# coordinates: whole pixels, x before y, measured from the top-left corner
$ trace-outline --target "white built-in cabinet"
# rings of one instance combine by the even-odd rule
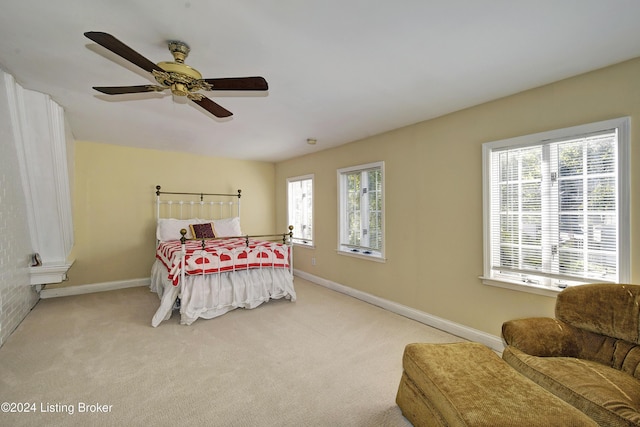
[[[49,95],[25,89],[18,84],[11,75],[3,73],[10,114],[10,123],[18,156],[19,165],[26,202],[30,239],[34,254],[38,253],[43,265],[30,267],[31,285],[58,283],[64,281],[68,270],[74,262],[69,257],[74,243],[71,198],[71,157],[73,146],[73,138],[66,125],[63,108],[51,99]]]

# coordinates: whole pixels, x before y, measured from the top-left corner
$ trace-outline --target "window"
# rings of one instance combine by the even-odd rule
[[[298,244],[313,245],[313,175],[306,175],[287,179],[287,186],[288,190],[287,194],[288,206],[288,224],[293,226],[293,242]]]
[[[338,170],[339,220],[339,252],[379,259],[384,259],[384,162],[377,162]]]
[[[519,289],[523,287],[558,290],[567,286],[596,282],[627,282],[630,278],[629,135],[629,118],[624,118],[483,144],[484,216],[485,249],[484,254],[484,283]]]

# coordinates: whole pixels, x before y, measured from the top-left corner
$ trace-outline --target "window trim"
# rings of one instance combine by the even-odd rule
[[[289,217],[290,213],[290,192],[289,194],[290,183],[295,182],[307,180],[311,180],[312,195],[311,212],[312,217],[311,232],[311,238],[309,242],[302,241],[299,239],[293,238],[291,242],[295,245],[304,247],[309,248],[315,248],[315,229],[314,225],[315,217],[315,176],[312,172],[311,174],[309,174],[286,178],[287,192],[287,217],[288,225],[292,225]]]
[[[364,164],[337,169],[337,195],[338,199],[337,248],[336,250],[338,254],[379,262],[386,262],[385,249],[386,245],[385,226],[385,205],[386,201],[385,188],[385,161],[377,161]],[[343,212],[346,207],[346,203],[347,195],[345,190],[346,188],[346,174],[357,171],[363,171],[380,168],[382,177],[382,191],[381,224],[382,241],[380,250],[370,253],[366,253],[362,251],[355,252],[346,249],[346,245],[342,244],[342,235],[345,225]]]
[[[631,197],[630,123],[630,117],[622,117],[613,119],[517,137],[490,142],[482,144],[483,237],[483,274],[480,278],[483,284],[549,296],[554,296],[563,289],[546,286],[520,282],[503,278],[491,277],[491,220],[490,216],[491,204],[491,187],[490,166],[492,150],[507,147],[514,148],[532,146],[555,140],[616,128],[618,132],[617,190],[619,203],[618,212],[618,256],[619,262],[618,269],[618,282],[623,283],[629,283],[631,279]],[[585,278],[585,283],[591,281]]]

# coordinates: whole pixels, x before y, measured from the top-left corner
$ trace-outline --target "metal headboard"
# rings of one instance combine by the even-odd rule
[[[240,209],[241,191],[239,188],[236,194],[206,193],[180,192],[171,192],[161,191],[161,185],[156,185],[156,219],[165,218],[190,219],[190,218],[217,219],[240,216]],[[161,195],[182,196],[188,196],[183,200],[170,200],[162,199]],[[205,196],[210,196],[216,199],[205,200]],[[166,208],[163,212],[162,206],[165,204]],[[231,200],[226,198],[236,198]]]

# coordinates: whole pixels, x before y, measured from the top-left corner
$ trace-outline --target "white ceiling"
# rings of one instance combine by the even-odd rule
[[[4,0],[0,13],[0,66],[26,88],[50,94],[65,109],[75,139],[243,159],[276,161],[331,147],[438,116],[632,58],[640,56],[640,0],[180,0]],[[263,75],[269,83],[268,93],[206,93],[215,101],[235,114],[229,119],[217,119],[195,106],[160,94],[106,96],[90,87],[138,85],[153,82],[153,77],[82,36],[85,31],[103,31],[111,34],[153,62],[172,60],[165,41],[179,39],[192,47],[186,62],[208,78]],[[306,138],[318,138],[317,146],[306,145]]]

